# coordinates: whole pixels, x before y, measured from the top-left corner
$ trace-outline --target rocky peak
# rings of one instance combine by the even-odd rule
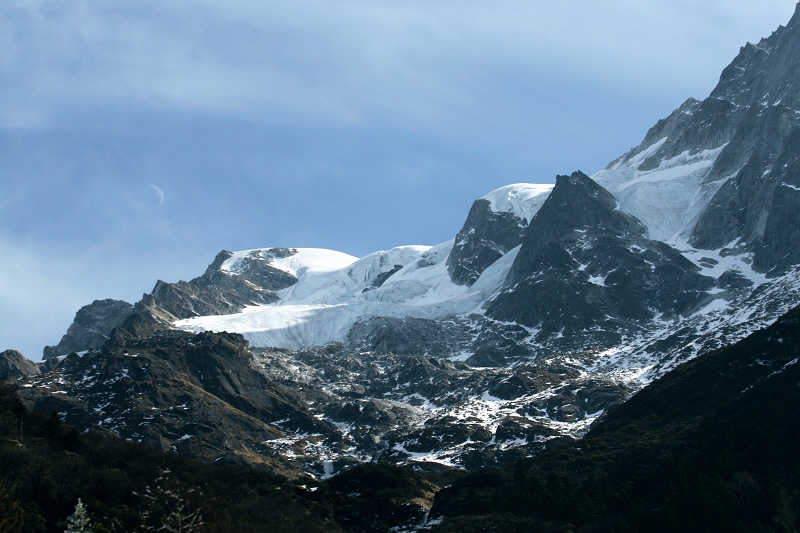
[[[677,109],[667,117],[658,121],[654,126],[649,129],[643,141],[636,147],[628,151],[624,155],[610,163],[606,168],[610,169],[625,164],[637,155],[643,152],[665,138],[677,138],[681,136],[689,123],[689,118],[694,115],[701,106],[703,102],[690,97]],[[652,156],[638,167],[643,170],[654,167],[657,163],[658,159]]]
[[[739,53],[729,66],[723,70],[718,84],[712,92],[711,97],[729,101],[737,106],[748,107],[761,103],[773,103],[779,99],[788,96],[796,97],[800,90],[794,83],[800,70],[796,60],[800,51],[800,10],[796,10],[795,14],[785,27],[781,26],[768,37],[763,39],[758,43],[748,43],[740,49]]]
[[[471,286],[490,265],[521,243],[525,229],[541,207],[553,187],[549,184],[512,184],[495,190],[474,202],[463,226],[456,238],[447,260],[448,273],[453,281],[458,284]]]
[[[296,250],[280,248],[265,250],[252,250],[234,259],[234,254],[224,250],[220,252],[202,275],[188,282],[167,283],[159,280],[150,295],[140,303],[171,321],[200,315],[229,314],[237,312],[248,305],[265,304],[273,302],[279,298],[273,292],[288,287],[296,283],[298,279],[289,273],[271,266],[271,261],[276,258],[288,257],[296,253]]]
[[[577,172],[569,176],[559,176],[553,191],[526,231],[521,248],[506,281],[507,290],[489,304],[487,315],[501,321],[513,321],[534,329],[541,340],[560,338],[569,343],[600,344],[617,342],[622,332],[638,328],[657,313],[679,315],[694,309],[703,299],[713,280],[700,275],[698,268],[666,244],[645,238],[646,228],[635,218],[618,210],[613,196],[583,173]],[[577,336],[591,330],[592,334]]]
[[[48,346],[44,348],[43,359],[48,359],[73,352],[78,352],[100,347],[107,340],[110,333],[114,328],[122,324],[133,312],[133,306],[129,303],[121,300],[105,299],[95,301],[79,309],[75,316],[74,320],[61,340],[56,346]]]
[[[659,121],[648,133],[640,145],[609,165],[609,169],[630,160],[664,138],[665,142],[637,166],[641,170],[649,170],[657,167],[661,161],[675,157],[687,150],[691,153],[714,149],[732,141],[738,130],[751,128],[753,119],[746,116],[751,112],[756,116],[762,116],[771,105],[777,107],[777,120],[794,123],[797,117],[791,115],[782,117],[784,108],[797,109],[800,87],[796,82],[800,73],[800,18],[797,11],[787,26],[780,28],[757,44],[749,43],[740,49],[739,54],[723,71],[716,87],[704,101],[698,101],[691,98],[668,117]],[[739,168],[750,155],[750,150],[742,151],[739,143],[733,143],[719,159],[719,165],[706,177],[710,182],[722,179]]]
[[[9,349],[0,353],[0,381],[7,379],[39,374],[40,370],[36,364],[26,358],[18,351]]]
[[[534,219],[525,232],[522,246],[509,275],[508,284],[513,285],[527,277],[535,267],[532,263],[533,258],[540,256],[547,247],[579,232],[596,231],[618,235],[623,234],[645,235],[647,229],[635,218],[616,209],[617,203],[614,197],[606,190],[582,172],[575,172],[571,176],[557,176],[555,187]]]
[[[115,328],[110,332],[108,340],[102,347],[109,349],[118,348],[123,348],[130,342],[136,339],[143,339],[151,336],[157,332],[165,329],[165,324],[151,312],[134,312],[119,326]]]
[[[759,43],[745,46],[730,66],[726,68],[712,97],[728,101],[737,107],[739,120],[728,144],[717,159],[707,180],[725,180],[696,225],[690,242],[699,248],[716,249],[729,245],[733,253],[753,253],[753,265],[761,271],[779,274],[797,261],[800,242],[794,229],[800,202],[796,155],[800,149],[800,86],[797,82],[800,77],[800,10],[785,28],[781,28]]]
[[[234,260],[234,265],[228,266],[229,261],[234,257],[233,253],[225,250],[221,251],[199,279],[208,285],[222,284],[223,286],[229,284],[229,278],[239,278],[266,290],[275,291],[286,288],[297,282],[297,278],[289,273],[271,266],[273,259],[285,258],[297,254],[297,249],[281,248],[272,248],[265,250],[253,250]]]
[[[273,292],[288,287],[297,282],[297,278],[284,271],[270,266],[272,258],[289,256],[296,252],[288,249],[273,249],[265,251],[254,250],[238,260],[234,268],[225,268],[228,262],[234,256],[231,252],[223,251],[218,254],[203,275],[188,282],[167,283],[159,280],[150,295],[146,295],[136,307],[141,312],[148,312],[168,322],[200,315],[231,314],[239,311],[248,305],[265,304],[273,302],[279,298]]]
[[[236,262],[236,269],[225,268],[234,254],[225,250],[218,253],[203,275],[186,282],[169,283],[158,279],[151,293],[143,295],[142,299],[134,305],[118,300],[102,300],[83,307],[77,313],[74,321],[58,345],[44,348],[44,360],[66,354],[99,348],[108,340],[113,330],[126,324],[116,335],[127,338],[136,334],[149,335],[154,331],[153,324],[158,324],[158,329],[166,329],[176,320],[201,315],[229,314],[237,312],[248,305],[272,303],[277,299],[274,291],[289,287],[298,281],[289,273],[271,266],[272,259],[292,256],[297,250],[279,248],[266,250],[254,250]]]
[[[756,44],[747,44],[723,72],[716,87],[704,101],[688,100],[677,110],[654,126],[640,145],[609,165],[607,171],[598,174],[597,179],[616,195],[625,210],[635,214],[648,225],[652,236],[668,242],[687,241],[694,248],[723,251],[726,255],[749,256],[756,270],[775,276],[782,274],[797,261],[800,247],[794,215],[800,208],[795,157],[800,149],[800,50],[800,11],[796,11],[790,22]],[[665,205],[677,206],[672,211],[664,210]]]

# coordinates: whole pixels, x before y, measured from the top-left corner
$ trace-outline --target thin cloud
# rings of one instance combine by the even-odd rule
[[[454,123],[464,109],[480,107],[487,96],[476,90],[498,72],[538,79],[550,77],[631,91],[681,91],[694,94],[700,78],[705,91],[712,89],[722,48],[730,48],[730,60],[741,42],[745,19],[751,33],[760,19],[770,28],[778,11],[791,13],[792,1],[761,2],[757,7],[741,2],[707,2],[700,6],[683,2],[648,2],[621,0],[602,3],[507,2],[489,5],[484,2],[336,2],[202,2],[188,9],[182,4],[156,2],[29,2],[12,4],[1,12],[6,46],[1,66],[16,83],[8,96],[17,101],[4,110],[7,125],[42,125],[42,109],[56,110],[61,106],[85,106],[87,102],[123,102],[204,112],[243,115],[270,121],[276,115],[344,122],[370,121],[378,117],[407,123]]]

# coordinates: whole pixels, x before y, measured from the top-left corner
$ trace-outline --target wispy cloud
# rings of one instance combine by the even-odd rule
[[[549,77],[630,91],[688,90],[702,80],[706,90],[711,90],[719,64],[720,47],[730,48],[731,58],[744,34],[763,35],[760,19],[769,28],[792,1],[695,3],[618,0],[603,3],[503,2],[329,2],[302,0],[295,2],[81,2],[28,1],[8,3],[0,12],[0,28],[4,36],[0,64],[7,79],[16,80],[6,91],[4,121],[8,125],[41,124],[43,112],[74,106],[112,102],[244,115],[263,121],[282,117],[351,121],[383,119],[415,123],[460,122],[458,117],[471,107],[481,114],[488,94],[504,83],[534,85]]]

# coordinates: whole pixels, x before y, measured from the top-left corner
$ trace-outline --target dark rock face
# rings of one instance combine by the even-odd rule
[[[378,288],[382,286],[390,277],[402,269],[402,265],[394,265],[391,269],[378,275],[375,279],[372,285],[372,288]]]
[[[466,348],[466,329],[463,325],[452,322],[444,322],[419,318],[405,318],[380,317],[364,322],[356,323],[348,333],[348,344],[354,348],[403,355],[429,354],[436,355],[453,353],[459,346]]]
[[[274,268],[271,264],[271,260],[289,257],[296,254],[298,250],[286,248],[273,248],[265,251],[255,250],[241,260],[236,269],[236,276],[269,291],[275,291],[289,287],[297,281],[295,277],[285,271]],[[231,252],[221,251],[203,275],[209,284],[219,284],[224,287],[231,277],[222,275],[221,267],[224,261],[231,256]],[[239,288],[237,284],[231,288]]]
[[[530,331],[521,325],[511,322],[505,323],[478,321],[478,332],[475,341],[470,348],[470,355],[466,362],[471,365],[478,367],[507,367],[517,362],[534,359],[536,353],[529,343]]]
[[[772,195],[772,203],[763,226],[763,234],[753,242],[760,243],[760,248],[755,248],[754,266],[759,270],[778,274],[787,271],[791,266],[800,264],[800,226],[797,221],[800,210],[800,131],[795,130],[782,155],[773,168],[784,170],[780,181]]]
[[[683,138],[684,135],[689,135],[691,118],[704,103],[693,98],[689,98],[676,110],[671,113],[668,117],[660,120],[648,131],[640,145],[610,163],[607,167],[611,167],[619,162],[633,156],[656,143],[665,137],[669,140]],[[657,153],[647,159],[640,168],[644,170],[657,167],[659,162],[665,157],[677,154],[675,145],[662,146]]]
[[[240,263],[236,272],[225,271],[220,268],[224,262],[232,256],[231,252],[221,251],[203,275],[188,282],[167,283],[158,281],[151,294],[145,296],[136,306],[138,312],[149,312],[167,322],[202,315],[228,314],[238,312],[247,305],[266,304],[278,300],[273,291],[289,287],[298,280],[289,273],[270,266],[270,260],[274,257],[285,257],[297,252],[287,249],[274,249],[265,257],[256,251]]]
[[[165,325],[149,313],[135,312],[127,318],[124,323],[112,331],[107,342],[102,346],[107,349],[123,349],[128,343],[138,339],[145,339],[165,329]]]
[[[0,381],[11,378],[16,378],[22,376],[36,375],[40,371],[37,365],[23,356],[21,353],[15,350],[6,350],[0,353]]]
[[[480,198],[474,202],[462,229],[457,234],[454,245],[447,260],[448,271],[452,280],[459,285],[472,285],[485,269],[507,252],[521,243],[522,236],[528,223],[511,213],[492,211],[490,201]]]
[[[100,347],[107,339],[112,330],[123,323],[133,312],[133,306],[129,303],[120,300],[107,299],[95,301],[81,308],[77,313],[73,322],[59,343],[55,346],[48,346],[44,348],[43,359],[48,359],[73,352],[79,352]]]
[[[800,206],[800,161],[800,131],[795,130],[784,141],[784,146],[776,156],[756,150],[740,170],[720,188],[696,226],[692,241],[695,246],[712,249],[730,246],[733,252],[753,252],[753,265],[759,271],[780,274],[800,261],[800,233],[796,221]]]
[[[488,315],[500,321],[514,321],[529,327],[538,328],[540,334],[570,336],[593,329],[595,339],[637,327],[637,323],[653,318],[657,312],[672,316],[687,312],[699,305],[713,281],[699,274],[699,269],[669,246],[646,238],[644,226],[631,216],[617,210],[614,197],[584,174],[577,172],[569,176],[558,176],[555,188],[527,230],[520,250],[506,282],[510,290],[501,294],[488,307]]]

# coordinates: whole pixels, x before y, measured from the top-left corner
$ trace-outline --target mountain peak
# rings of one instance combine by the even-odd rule
[[[552,184],[523,184],[508,185],[495,190],[474,202],[462,228],[458,233],[447,260],[448,272],[452,280],[459,285],[472,285],[488,267],[509,251],[521,243],[525,229],[544,203],[553,188]]]
[[[617,202],[613,195],[581,171],[559,177],[552,192],[529,227],[506,282],[509,289],[489,304],[487,313],[495,319],[516,322],[537,329],[540,342],[557,337],[588,339],[587,331],[592,330],[595,341],[610,342],[624,331],[640,327],[636,322],[653,318],[655,313],[680,314],[689,311],[702,300],[712,281],[699,274],[699,269],[670,247],[646,238],[646,228],[634,217],[617,209]]]

